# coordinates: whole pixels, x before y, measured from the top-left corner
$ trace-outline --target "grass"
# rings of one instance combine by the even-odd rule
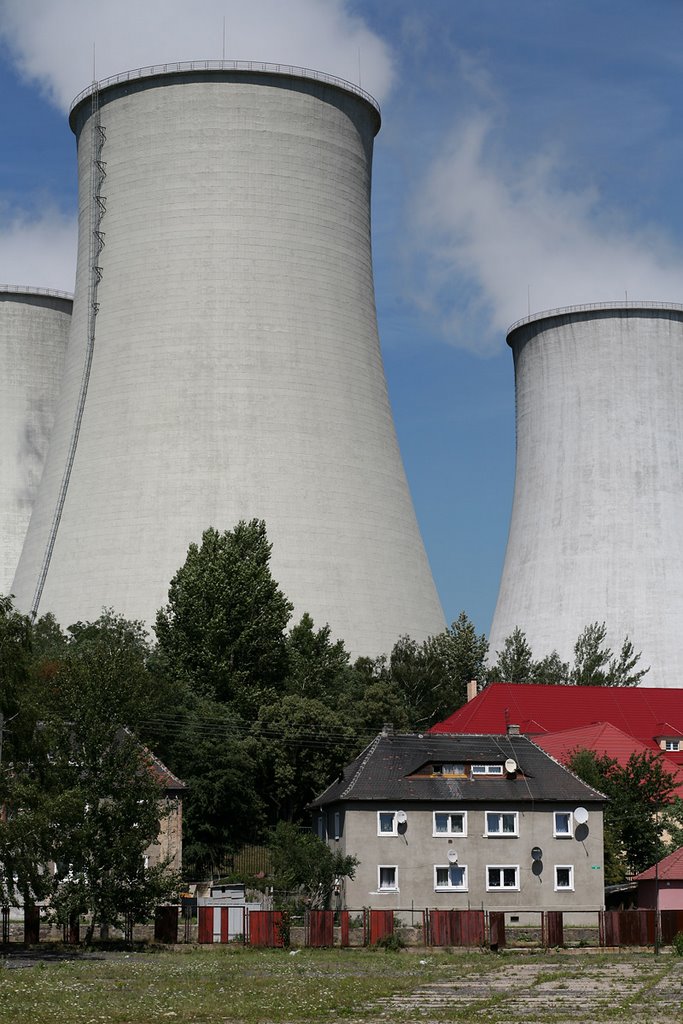
[[[15,1024],[110,1024],[148,1024],[155,1022],[178,1024],[275,1024],[336,1021],[363,1024],[391,1021],[466,1021],[560,1024],[618,1017],[625,1024],[677,1019],[683,981],[683,962],[679,958],[570,956],[561,966],[543,955],[517,955],[388,953],[370,950],[316,951],[255,950],[227,947],[203,947],[174,952],[100,954],[101,959],[80,959],[0,970],[0,1021]],[[580,1004],[567,1005],[567,990],[584,993]],[[621,982],[614,980],[615,965],[620,964]]]

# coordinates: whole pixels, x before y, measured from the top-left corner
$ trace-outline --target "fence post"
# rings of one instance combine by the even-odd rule
[[[9,943],[10,939],[10,906],[2,906],[2,943],[5,944]]]
[[[27,944],[37,944],[40,940],[40,911],[39,907],[32,905],[24,905],[24,942]]]

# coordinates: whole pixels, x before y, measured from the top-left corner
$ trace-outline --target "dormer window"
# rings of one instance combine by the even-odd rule
[[[472,764],[471,770],[472,776],[503,776],[504,772],[504,767],[500,764]]]
[[[667,751],[672,751],[676,752],[680,750],[680,739],[666,739],[664,749]]]
[[[433,775],[450,776],[457,776],[464,777],[466,774],[464,763],[443,762],[445,763],[435,763],[433,766]]]

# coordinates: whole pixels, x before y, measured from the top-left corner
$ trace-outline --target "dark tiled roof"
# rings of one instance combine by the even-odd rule
[[[530,803],[537,801],[569,801],[573,802],[604,801],[605,797],[584,783],[524,736],[427,734],[378,736],[311,805],[313,807],[348,801],[441,801],[448,800]],[[520,768],[513,776],[465,778],[410,777],[424,765],[443,762],[501,764],[511,757]]]

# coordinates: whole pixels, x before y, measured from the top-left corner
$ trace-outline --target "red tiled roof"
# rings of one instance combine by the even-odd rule
[[[431,728],[433,732],[484,733],[505,733],[508,722],[518,724],[522,733],[533,736],[600,723],[609,723],[653,749],[659,749],[654,737],[662,735],[662,726],[674,736],[683,735],[683,689],[662,688],[585,687],[495,683],[489,685],[472,700],[442,722]]]
[[[660,881],[666,881],[683,880],[683,847],[681,847],[659,861],[657,872]],[[655,866],[652,866],[634,877],[634,881],[655,880]]]
[[[622,731],[609,723],[602,722],[596,724],[569,729],[534,737],[534,742],[564,764],[573,751],[579,749],[589,749],[601,756],[606,755],[615,760],[624,767],[633,753],[652,752],[652,747]],[[683,797],[683,770],[664,755],[664,751],[659,751],[665,766],[677,782],[677,787],[672,796]]]

